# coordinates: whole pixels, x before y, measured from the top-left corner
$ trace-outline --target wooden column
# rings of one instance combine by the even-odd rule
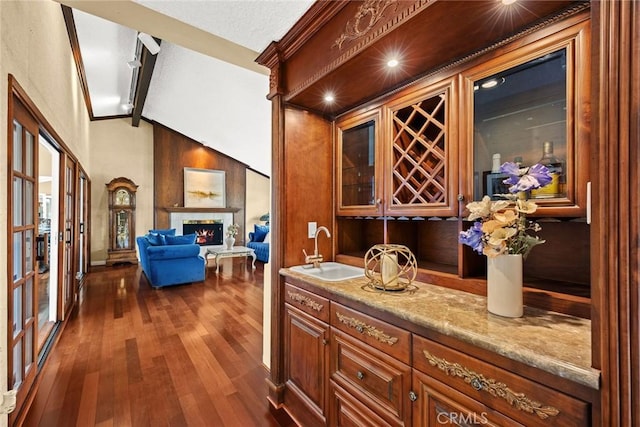
[[[640,159],[640,2],[606,0],[593,3],[594,49],[596,60],[594,113],[593,156],[595,163],[592,173],[593,217],[592,235],[593,259],[592,265],[594,352],[594,366],[602,370],[601,420],[594,419],[594,424],[613,426],[640,426],[640,385],[639,315],[638,268],[640,261],[639,245],[640,173],[638,166]]]

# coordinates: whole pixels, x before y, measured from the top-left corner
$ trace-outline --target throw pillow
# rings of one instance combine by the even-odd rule
[[[254,226],[254,241],[257,242],[263,242],[266,236],[269,231],[269,226],[256,224]]]
[[[270,232],[267,232],[267,233],[264,238],[263,241],[263,243],[270,243]]]
[[[150,233],[146,235],[146,238],[150,245],[154,246],[158,246],[165,245],[165,236],[160,234],[154,233]]]
[[[188,234],[190,235],[185,235],[173,236],[169,235],[165,236],[165,238],[167,245],[176,245],[191,244],[195,244],[196,238],[196,234]]]
[[[149,233],[152,233],[164,235],[168,235],[175,236],[176,230],[177,229],[174,228],[170,229],[165,229],[149,230]]]

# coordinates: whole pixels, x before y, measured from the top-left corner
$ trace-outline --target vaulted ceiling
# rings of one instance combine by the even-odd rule
[[[93,120],[132,116],[132,126],[141,118],[158,122],[246,164],[259,172],[270,175],[271,117],[270,102],[265,98],[268,91],[268,70],[255,62],[255,58],[270,42],[279,40],[312,4],[312,0],[127,0],[115,1],[57,0],[62,4],[73,45],[75,38],[80,77],[84,80],[89,113]],[[138,38],[139,33],[151,34],[160,47],[159,52],[153,56]]]

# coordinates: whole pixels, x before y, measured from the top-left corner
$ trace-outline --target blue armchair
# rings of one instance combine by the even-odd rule
[[[156,288],[205,280],[205,260],[200,254],[200,246],[194,243],[186,244],[182,243],[177,239],[183,236],[175,236],[175,244],[161,244],[164,238],[156,240],[147,238],[147,236],[141,236],[136,238],[138,246],[141,266],[151,286]]]
[[[269,261],[269,246],[270,242],[269,231],[269,226],[258,225],[256,224],[253,232],[249,232],[249,240],[246,245],[249,248],[253,249],[256,255],[256,259],[265,263]]]

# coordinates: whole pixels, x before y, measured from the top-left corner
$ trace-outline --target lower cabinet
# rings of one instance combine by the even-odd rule
[[[590,426],[591,404],[553,388],[524,377],[510,370],[479,359],[434,341],[353,309],[287,283],[285,287],[284,334],[285,409],[299,426],[372,426],[463,426],[478,425],[501,426]]]
[[[423,420],[416,425],[439,425],[437,418],[447,421],[447,416],[438,415],[440,408],[453,419],[470,419],[480,423],[485,420],[496,425],[557,426],[577,427],[590,425],[590,404],[501,368],[417,335],[413,335],[413,361],[414,373],[413,394],[418,403],[414,408]],[[460,425],[474,424],[467,422]]]
[[[499,426],[515,426],[522,425],[499,413],[493,411],[482,404],[457,391],[417,370],[413,370],[412,382],[413,386],[410,398],[414,401],[412,416],[414,426],[465,426],[476,425]]]
[[[363,413],[372,412],[376,413],[378,418],[384,421],[382,425],[399,426],[410,425],[411,419],[411,403],[408,398],[411,384],[411,367],[355,339],[332,328],[331,353],[331,374],[332,382],[348,392],[356,402],[349,403],[352,407],[361,408],[357,411]],[[334,415],[341,415],[341,411],[332,415],[330,425],[342,425]],[[336,401],[343,402],[338,393],[333,392]]]
[[[296,423],[302,426],[323,426],[327,424],[326,411],[328,403],[329,359],[329,325],[320,319],[328,316],[329,304],[326,300],[298,289],[287,287],[285,298],[292,303],[285,304],[284,319],[284,337],[285,341],[284,364],[284,371],[286,390],[284,396],[284,403],[287,410]]]

